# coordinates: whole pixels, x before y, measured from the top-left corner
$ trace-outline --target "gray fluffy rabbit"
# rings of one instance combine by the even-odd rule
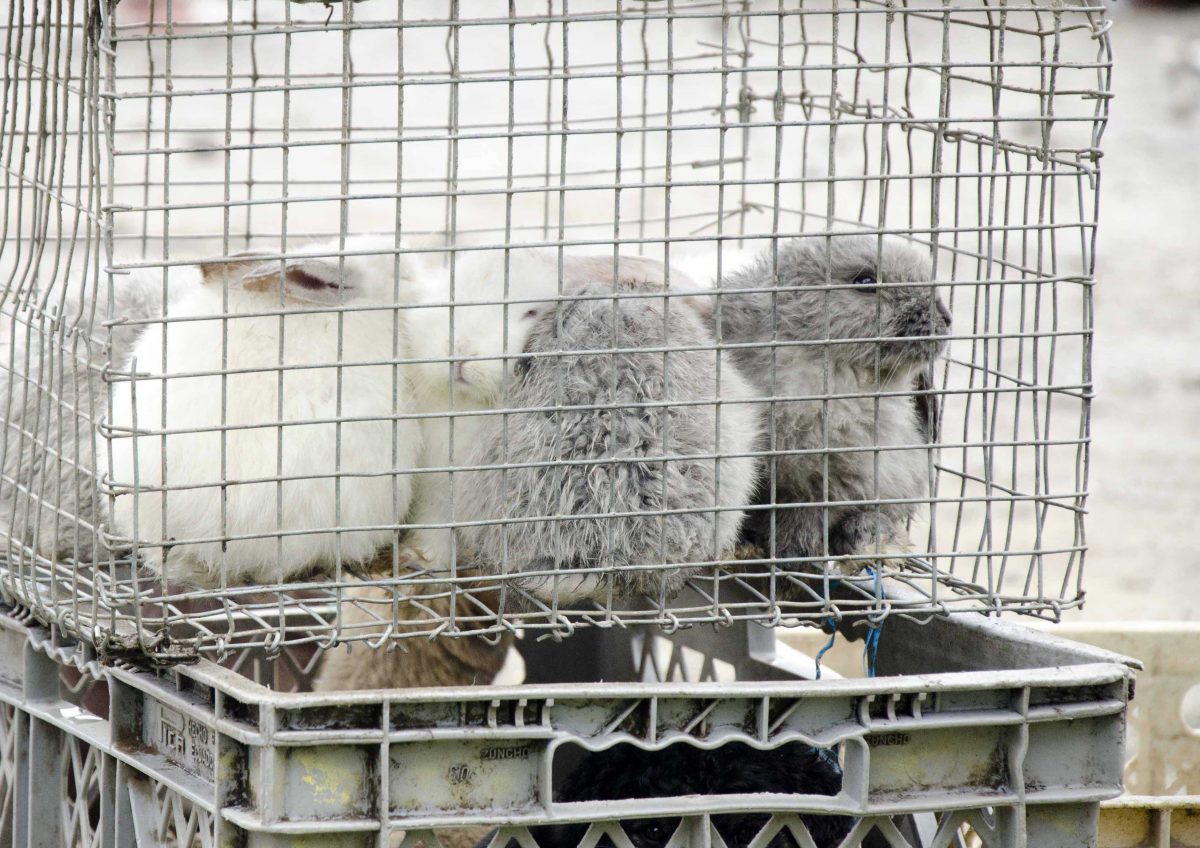
[[[126,366],[132,349],[145,325],[136,321],[162,316],[162,273],[139,271],[113,277],[111,310],[106,281],[92,287],[74,279],[52,288],[39,299],[44,303],[62,302],[58,317],[51,317],[51,306],[36,310],[19,301],[7,301],[0,316],[0,457],[4,477],[0,492],[0,536],[29,547],[45,558],[92,561],[106,556],[95,530],[104,521],[108,505],[98,490],[95,425],[105,416],[109,393],[102,374],[110,361],[115,369]],[[103,324],[111,320],[131,322],[113,325],[108,349],[109,330]]]
[[[734,361],[755,380],[761,398],[784,398],[772,405],[775,456],[772,460],[775,492],[772,499],[770,472],[759,486],[758,502],[796,505],[752,512],[745,525],[745,540],[780,558],[813,558],[800,565],[810,570],[826,557],[856,557],[878,551],[894,554],[908,549],[907,524],[918,503],[854,504],[863,501],[918,499],[928,496],[928,444],[936,439],[936,403],[931,395],[909,396],[945,345],[951,317],[930,283],[933,274],[927,254],[905,239],[836,233],[830,237],[808,237],[779,244],[776,261],[768,254],[722,280],[720,313],[722,343],[756,345],[729,349]],[[837,570],[851,574],[866,564],[861,560],[838,560]]]
[[[761,435],[760,413],[748,400],[754,392],[736,368],[726,362],[718,385],[714,339],[697,311],[681,299],[644,297],[614,299],[612,283],[581,284],[532,328],[522,361],[501,405],[520,411],[493,417],[474,458],[476,464],[509,464],[509,468],[468,471],[459,490],[464,514],[482,521],[509,520],[511,524],[474,524],[460,529],[465,545],[504,572],[538,572],[516,582],[545,600],[634,595],[672,596],[694,570],[684,564],[715,561],[734,547],[756,478],[757,460],[743,455],[756,449]],[[655,287],[626,280],[618,285],[616,294],[655,291]],[[683,348],[664,354],[663,347]]]

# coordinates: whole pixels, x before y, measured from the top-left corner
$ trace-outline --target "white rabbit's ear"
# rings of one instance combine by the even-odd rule
[[[272,255],[264,251],[246,251],[233,254],[224,259],[199,264],[202,280],[205,284],[219,286],[223,284],[232,286],[239,285],[247,270],[263,264],[265,256]]]
[[[224,284],[244,291],[262,293],[278,297],[281,287],[285,299],[317,304],[339,303],[351,290],[339,276],[337,261],[324,257],[296,257],[283,260],[282,276],[279,261],[264,258],[262,253],[246,253],[233,255],[227,260],[200,265],[204,283],[219,285]]]

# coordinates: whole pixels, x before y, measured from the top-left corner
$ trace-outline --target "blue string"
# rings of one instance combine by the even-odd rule
[[[882,616],[879,621],[870,623],[870,628],[864,640],[864,663],[867,676],[872,678],[876,676],[876,659],[884,621]],[[882,597],[881,574],[879,570],[868,566],[867,570],[871,572],[874,579],[874,594],[876,599],[881,602]]]
[[[834,646],[837,634],[835,618],[830,617],[827,621],[827,625],[833,628],[828,641],[822,649],[817,654],[814,659],[816,671],[816,679],[819,680],[822,674],[821,667],[821,661],[824,655]]]
[[[876,672],[875,665],[879,642],[880,635],[882,628],[882,622],[878,625],[872,625],[870,630],[866,636],[864,648],[864,660],[866,664],[866,672],[868,677],[876,677]]]

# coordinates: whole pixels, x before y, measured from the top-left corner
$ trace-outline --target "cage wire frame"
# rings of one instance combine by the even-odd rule
[[[3,312],[8,414],[0,445],[6,457],[36,448],[43,467],[15,474],[4,464],[9,529],[34,512],[108,543],[121,535],[65,510],[46,480],[65,465],[95,478],[110,506],[131,484],[104,475],[99,454],[62,441],[69,424],[104,430],[114,387],[154,375],[104,358],[121,323],[67,310],[64,280],[78,280],[96,303],[109,303],[118,280],[142,273],[161,279],[164,300],[177,288],[168,275],[251,248],[282,265],[320,238],[340,271],[355,258],[347,234],[385,233],[397,266],[409,256],[448,272],[473,250],[544,247],[562,263],[577,252],[704,264],[721,280],[738,249],[760,253],[794,238],[844,231],[908,238],[933,256],[934,280],[954,317],[949,344],[924,395],[940,401],[941,433],[922,449],[929,468],[928,516],[910,528],[913,548],[870,552],[907,591],[885,599],[876,570],[842,578],[819,559],[815,575],[786,569],[769,556],[709,563],[678,597],[617,598],[573,608],[523,592],[504,577],[399,563],[364,583],[339,558],[327,579],[204,590],[158,578],[115,552],[96,564],[48,555],[20,532],[9,532],[0,588],[7,597],[106,651],[139,650],[170,660],[239,648],[529,632],[561,639],[579,626],[822,625],[849,617],[880,624],[887,616],[1012,611],[1052,618],[1081,603],[1091,379],[1092,285],[1102,135],[1110,97],[1111,51],[1103,5],[963,0],[799,5],[729,0],[461,4],[456,0],[304,5],[270,0],[210,5],[192,0],[153,0],[129,13],[113,0],[12,4],[5,32]],[[394,349],[377,363],[395,368],[455,357],[407,358]],[[397,543],[414,522],[399,518],[386,529]],[[35,420],[13,419],[18,395]],[[423,418],[393,408],[392,423]],[[77,393],[98,375],[102,391]],[[146,326],[174,321],[169,308]],[[393,480],[418,471],[390,467]]]

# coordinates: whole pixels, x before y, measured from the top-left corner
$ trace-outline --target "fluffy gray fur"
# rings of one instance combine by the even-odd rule
[[[144,325],[135,323],[113,325],[110,349],[107,321],[145,319],[162,315],[162,277],[137,273],[113,278],[113,303],[110,311],[107,285],[101,284],[99,292],[72,279],[64,292],[53,289],[40,301],[62,304],[56,319],[49,308],[37,309],[18,302],[6,303],[0,318],[0,450],[3,484],[0,488],[0,538],[29,547],[45,558],[92,561],[106,554],[96,532],[108,510],[96,482],[95,427],[107,410],[108,389],[102,376],[106,365],[123,368]]]
[[[478,553],[478,561],[495,563],[508,572],[540,572],[516,582],[545,599],[641,595],[672,596],[694,569],[683,564],[713,561],[734,547],[756,477],[756,459],[729,455],[754,450],[762,431],[756,407],[743,402],[754,392],[735,366],[726,364],[718,380],[712,334],[694,309],[675,299],[644,298],[613,300],[611,282],[573,287],[570,296],[601,298],[566,300],[540,319],[531,331],[524,359],[502,405],[523,411],[494,416],[474,458],[476,464],[554,463],[549,465],[473,471],[458,476],[462,513],[487,521],[531,519],[514,523],[462,527],[463,542]],[[677,352],[641,350],[666,346],[684,348]],[[639,283],[621,283],[620,289],[637,291]],[[701,401],[696,406],[648,406]],[[561,464],[594,460],[595,464]]]
[[[929,396],[877,396],[881,392],[908,392],[943,349],[951,317],[929,282],[933,274],[927,254],[905,239],[841,233],[830,237],[810,237],[779,244],[776,259],[767,253],[720,283],[721,341],[757,345],[730,349],[730,357],[755,380],[761,398],[809,398],[778,401],[771,405],[776,452],[755,498],[759,504],[799,504],[754,512],[745,524],[745,540],[780,558],[850,557],[907,547],[907,524],[916,512],[916,504],[833,505],[826,509],[808,504],[923,498],[928,494],[928,445],[937,422]],[[864,563],[841,560],[841,571],[853,572]],[[813,343],[774,347],[774,341]],[[908,448],[874,452],[875,446]]]

